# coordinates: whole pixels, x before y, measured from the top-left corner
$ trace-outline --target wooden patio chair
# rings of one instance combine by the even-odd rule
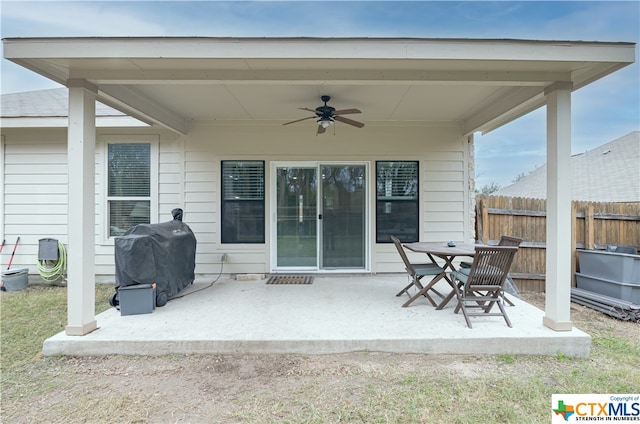
[[[515,237],[503,235],[499,241],[498,246],[518,246],[522,243],[523,239]],[[511,306],[515,306],[514,303],[509,300],[504,294],[504,288],[501,295],[505,302]],[[461,268],[470,268],[472,263],[470,262],[461,262],[460,265]],[[509,286],[513,289],[514,287],[510,280],[509,275],[505,284],[508,288]]]
[[[454,279],[454,288],[458,302],[454,313],[462,311],[468,327],[472,328],[470,316],[502,316],[510,328],[512,326],[504,307],[503,289],[509,270],[518,247],[514,246],[476,246],[474,259],[471,268],[467,270],[461,269],[451,274]],[[494,306],[498,306],[499,312],[492,312]],[[480,309],[480,312],[472,312],[468,309]]]
[[[404,249],[400,241],[397,237],[392,235],[391,238],[398,252],[402,259],[409,277],[410,283],[395,295],[398,297],[405,293],[410,296],[409,300],[403,304],[403,308],[407,306],[420,296],[424,296],[434,307],[438,306],[428,292],[430,291],[442,298],[445,297],[433,287],[439,280],[446,277],[445,269],[434,262],[426,263],[411,263],[408,258]],[[433,276],[432,280],[425,286],[422,286],[421,279],[426,276]],[[415,286],[418,291],[418,293],[411,297],[409,293],[409,289]]]
[[[499,241],[498,246],[514,246],[519,247],[523,240],[523,239],[515,237],[507,236],[503,235]],[[504,286],[509,287],[509,288],[514,289],[515,287],[512,283],[511,279],[509,275],[507,275],[507,279]],[[501,295],[505,302],[511,306],[515,306],[505,295],[504,287]]]
[[[502,235],[498,243],[498,246],[518,246],[522,243],[523,239],[518,238],[509,236]],[[464,261],[460,263],[460,267],[465,268],[470,268],[472,263],[470,262]]]

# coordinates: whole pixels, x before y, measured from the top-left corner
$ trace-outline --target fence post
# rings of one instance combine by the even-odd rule
[[[481,239],[483,244],[487,245],[489,238],[489,218],[488,207],[484,198],[481,204],[482,225],[482,237]]]
[[[585,249],[594,249],[595,245],[594,222],[594,207],[592,203],[589,203],[585,211]]]
[[[474,242],[476,242],[481,238],[482,228],[480,209],[480,201],[476,195],[476,201],[474,209]]]
[[[571,212],[572,216],[571,223],[571,259],[572,257],[571,266],[571,286],[574,287],[576,286],[576,280],[575,276],[577,263],[577,253],[576,249],[577,239],[576,241],[577,233],[577,209],[576,202],[572,200],[572,205]]]

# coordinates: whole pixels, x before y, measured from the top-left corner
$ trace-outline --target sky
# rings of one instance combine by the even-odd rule
[[[397,37],[561,40],[584,41],[640,42],[640,1],[330,1],[94,1],[0,1],[0,36],[5,37],[127,36],[290,37]],[[636,49],[636,63],[574,92],[572,96],[572,154],[581,153],[640,129],[640,67]],[[546,112],[544,107],[485,135],[475,134],[476,186],[506,186],[545,163],[546,151]],[[2,58],[0,88],[2,94],[60,87],[55,83]]]

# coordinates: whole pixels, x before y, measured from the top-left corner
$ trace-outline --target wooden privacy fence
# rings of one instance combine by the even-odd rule
[[[503,234],[521,238],[523,241],[511,267],[511,274],[520,291],[545,292],[546,227],[546,201],[542,199],[519,198],[479,195],[476,198],[476,238],[486,244],[497,243]],[[572,201],[573,224],[572,233],[573,259],[572,270],[576,270],[578,260],[574,249],[606,249],[606,245],[618,245],[633,246],[640,249],[640,202],[628,203],[604,203]],[[572,285],[575,280],[572,274]]]

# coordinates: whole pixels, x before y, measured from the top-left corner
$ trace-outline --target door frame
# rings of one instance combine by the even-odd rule
[[[371,227],[372,223],[371,214],[371,195],[372,189],[371,162],[360,160],[347,161],[321,160],[314,161],[302,160],[294,160],[290,161],[271,161],[269,179],[269,212],[270,220],[269,249],[270,253],[269,268],[271,273],[297,273],[301,272],[310,273],[357,273],[370,272],[371,266]],[[321,214],[322,196],[320,171],[322,165],[363,165],[365,169],[365,181],[364,200],[365,204],[364,217],[365,222],[364,235],[364,242],[365,250],[364,254],[365,264],[363,268],[352,268],[324,269],[320,267],[321,244],[322,240],[320,219],[316,219],[317,231],[317,267],[277,267],[277,169],[281,167],[295,167],[316,168],[318,175],[317,203],[318,207],[317,214]]]

